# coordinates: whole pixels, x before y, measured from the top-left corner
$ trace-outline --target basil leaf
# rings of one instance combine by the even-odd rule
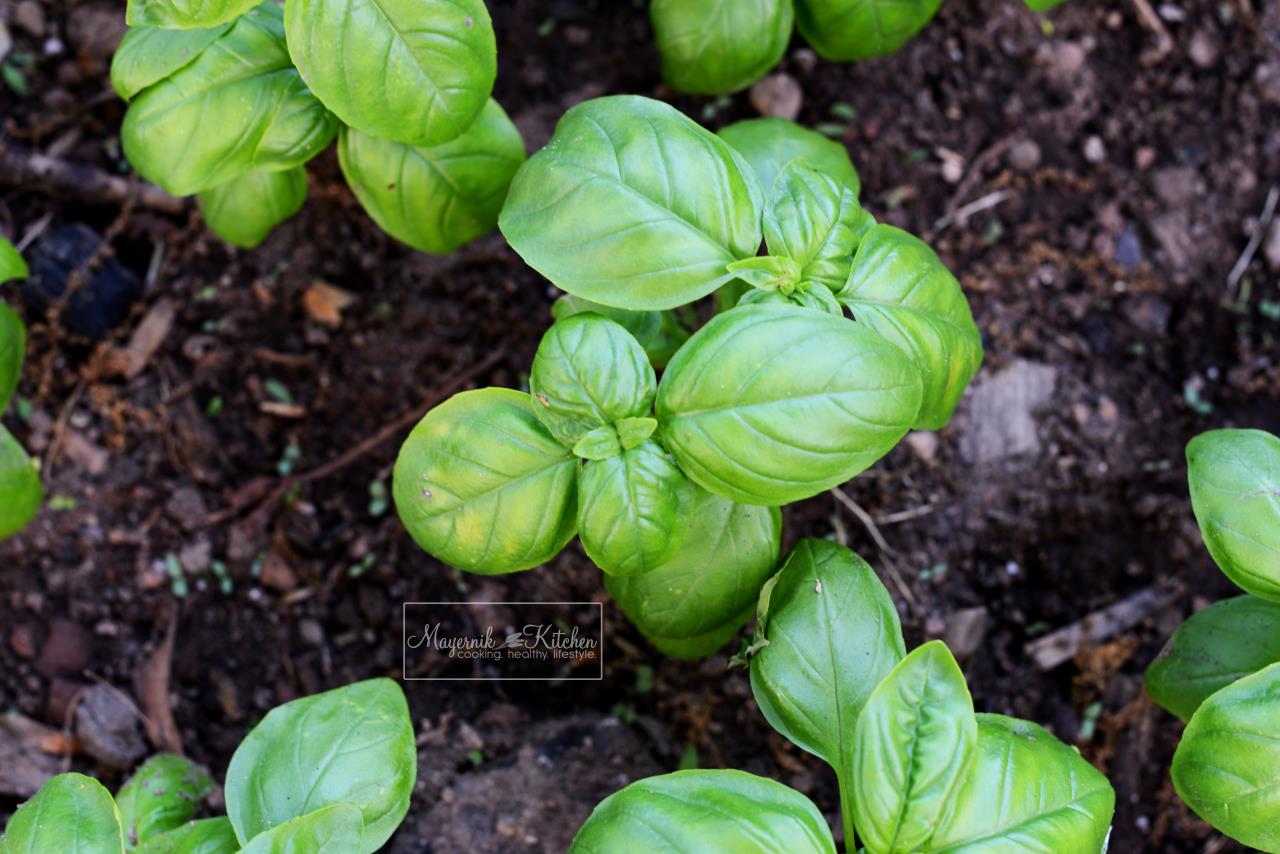
[[[981,338],[959,283],[928,246],[913,235],[891,226],[877,225],[862,238],[847,282],[836,297],[851,310],[856,321],[869,326],[912,358],[923,374],[924,399],[914,429],[937,429],[945,426],[968,384],[980,366],[983,355]]]
[[[493,89],[497,71],[496,38],[484,0],[289,0],[285,9],[289,48],[299,71],[320,100],[346,124],[372,136],[415,146],[437,146],[463,134],[481,113]]]
[[[1280,604],[1246,595],[1214,603],[1193,615],[1175,632],[1158,657],[1147,669],[1145,679],[1147,693],[1162,707],[1184,720],[1188,720],[1198,707],[1212,694],[1241,678],[1280,660]]]
[[[1064,0],[1026,0],[1027,7],[1033,11],[1040,12],[1046,12],[1066,1]]]
[[[513,175],[525,159],[524,140],[501,106],[490,98],[472,125],[460,136],[432,147],[416,147],[371,136],[354,128],[344,127],[339,136],[339,157],[342,171],[367,214],[385,231],[419,251],[445,254],[493,230]]]
[[[655,442],[647,441],[639,446],[607,459],[585,463],[579,478],[578,531],[583,547],[589,558],[608,575],[629,576],[646,573],[668,560],[681,540],[680,529],[688,526],[687,506],[693,499],[695,488],[666,453]]]
[[[965,678],[947,647],[941,641],[933,641],[916,648],[879,683],[859,715],[854,731],[853,769],[849,783],[853,788],[853,818],[860,840],[873,851],[900,854],[930,849],[930,840],[945,814],[975,755],[978,728]]]
[[[1272,601],[1280,601],[1280,438],[1260,430],[1227,429],[1210,431],[1194,437],[1187,446],[1188,476],[1192,506],[1204,541],[1215,562],[1228,577],[1247,592]]]
[[[786,293],[780,290],[769,290],[753,289],[744,294],[738,302],[738,306],[755,305],[792,305],[827,313],[844,320],[843,309],[835,297],[826,287],[815,283],[812,287],[806,287]]]
[[[10,819],[0,840],[0,854],[32,854],[36,852],[73,852],[77,854],[123,854],[124,844],[118,812],[110,793],[96,780],[78,773],[66,773],[50,778],[31,800],[20,806]]]
[[[851,793],[856,720],[875,688],[903,658],[905,651],[898,613],[886,589],[866,562],[848,549],[824,540],[806,539],[797,543],[776,577],[761,595],[760,614],[756,630],[757,642],[768,641],[750,660],[751,689],[768,723],[796,745],[826,761],[837,773],[845,796]]]
[[[535,414],[551,434],[567,446],[572,446],[586,433],[624,418],[649,415],[656,393],[655,373],[639,343],[620,325],[600,315],[581,314],[556,322],[545,334],[535,355],[529,378],[530,391],[536,401]]]
[[[152,838],[135,849],[135,854],[237,854],[241,849],[230,820],[225,817],[191,821],[175,829]]]
[[[1244,845],[1268,852],[1280,852],[1280,729],[1280,662],[1242,679],[1210,696],[1191,717],[1173,758],[1172,779],[1179,796],[1205,821]]]
[[[651,364],[658,369],[664,368],[674,354],[689,337],[690,333],[672,311],[632,311],[610,307],[571,295],[564,295],[556,300],[552,307],[553,318],[558,321],[577,314],[590,313],[600,314],[621,325],[631,333],[645,350]]]
[[[826,60],[836,62],[859,61],[895,53],[933,18],[941,4],[941,0],[795,0],[797,25],[804,38]]]
[[[233,245],[248,249],[257,247],[275,226],[295,215],[305,202],[307,191],[307,175],[304,166],[281,171],[255,171],[199,194],[199,207],[209,227],[224,240]]]
[[[20,381],[24,359],[26,339],[26,329],[20,317],[6,305],[0,302],[0,414],[4,413]]]
[[[230,29],[230,22],[215,27],[183,30],[163,29],[147,26],[128,29],[114,55],[110,71],[113,88],[122,100],[128,101],[144,90],[168,77],[192,62],[210,45]]]
[[[977,755],[953,799],[951,812],[934,835],[928,850],[934,854],[1015,854],[1030,851],[1075,852],[1104,852],[1115,804],[1115,793],[1105,777],[1071,748],[1034,723],[998,715],[978,714]]]
[[[126,23],[131,27],[145,26],[170,29],[208,28],[231,21],[244,14],[258,4],[259,0],[128,0],[126,11]]]
[[[853,477],[889,451],[906,433],[920,409],[920,375],[902,352],[866,327],[808,309],[782,305],[741,306],[712,319],[674,356],[660,383],[656,405],[660,438],[690,478],[712,492],[743,503],[779,505],[807,498]]]
[[[839,291],[848,279],[857,245],[875,224],[875,219],[859,205],[856,194],[813,167],[805,159],[794,159],[784,166],[773,186],[764,214],[764,236],[770,252],[790,258],[800,266],[800,281],[820,283],[832,292]]]
[[[189,821],[199,808],[201,801],[216,787],[213,779],[204,771],[185,758],[174,754],[160,754],[147,760],[117,793],[117,801],[127,847],[132,847],[178,827]]]
[[[536,405],[530,396],[510,390],[492,388],[460,393],[428,413],[413,430],[399,452],[393,475],[393,496],[399,516],[418,545],[442,561],[466,571],[488,574],[511,572],[538,566],[555,556],[575,534],[576,459],[547,432],[535,416]]]
[[[860,179],[847,151],[843,145],[819,133],[782,118],[769,117],[738,121],[721,129],[718,135],[732,146],[750,164],[767,196],[771,194],[777,176],[788,163],[797,158],[804,158],[811,166],[853,193],[856,199],[860,193]]]
[[[572,841],[568,854],[615,854],[660,851],[670,854],[702,854],[712,851],[740,854],[836,854],[830,831],[818,809],[803,795],[772,780],[736,770],[687,770],[640,780],[611,795],[598,805]]]
[[[302,165],[329,144],[336,134],[337,122],[310,92],[292,64],[286,48],[279,6],[268,1],[251,10],[186,66],[142,92],[130,105],[121,131],[125,153],[138,172],[175,195],[189,195],[207,190],[256,170],[282,170]]]
[[[512,247],[527,263],[564,291],[607,305],[634,310],[665,309],[683,305],[710,293],[730,279],[724,267],[735,260],[756,255],[761,239],[762,192],[749,167],[732,148],[669,105],[639,96],[610,96],[578,104],[563,116],[550,143],[530,158],[516,175],[498,224]]]
[[[253,837],[238,854],[342,854],[350,854],[355,851],[373,852],[380,846],[370,847],[367,835],[362,838],[363,819],[360,807],[347,803],[337,803],[285,822]]]
[[[688,529],[671,558],[641,575],[623,578],[607,574],[604,585],[626,615],[660,652],[676,657],[690,659],[709,655],[725,645],[751,617],[760,589],[776,567],[780,552],[781,516],[777,508],[736,504],[695,487],[694,499],[680,510],[690,518]]]
[[[403,689],[389,678],[368,680],[286,703],[272,710],[248,735],[234,753],[226,777],[227,812],[239,839],[245,844],[263,832],[335,804],[350,804],[363,816],[364,835],[360,845],[332,849],[347,854],[369,854],[379,849],[397,828],[407,812],[417,770],[415,735]],[[325,821],[344,828],[352,822],[344,816]],[[361,839],[357,822],[355,839]]]
[[[26,526],[37,513],[45,497],[37,468],[23,448],[7,429],[0,425],[0,540],[7,538]]]
[[[663,77],[670,86],[683,93],[711,95],[726,94],[745,89],[781,61],[790,40],[794,19],[793,0],[752,0],[733,2],[722,0],[654,0],[650,5],[650,15],[657,46],[661,56]]]
[[[0,236],[0,284],[13,280],[26,279],[29,274],[27,264],[15,247],[7,240]]]

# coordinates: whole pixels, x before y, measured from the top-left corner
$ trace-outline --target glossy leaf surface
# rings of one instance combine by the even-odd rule
[[[196,28],[209,28],[231,21],[255,7],[260,0],[128,0],[126,11],[126,23],[131,27],[142,26],[182,30]]]
[[[255,836],[238,854],[348,854],[359,851],[372,852],[379,846],[369,847],[368,839],[362,836],[363,820],[360,808],[350,803],[337,803],[290,820]]]
[[[746,88],[769,71],[782,57],[790,40],[794,19],[793,0],[653,0],[650,5],[650,18],[661,59],[663,78],[677,91],[693,94],[726,94]]]
[[[1280,660],[1280,603],[1246,595],[1214,603],[1194,614],[1175,631],[1158,658],[1147,668],[1145,682],[1148,693],[1159,705],[1186,721],[1210,695],[1240,679]]]
[[[209,227],[224,240],[233,245],[248,249],[257,247],[275,227],[297,213],[305,202],[307,191],[307,175],[304,166],[281,171],[255,171],[199,194],[199,207]]]
[[[109,792],[95,780],[79,773],[66,773],[50,778],[33,797],[19,808],[10,819],[0,840],[0,854],[41,854],[57,852],[73,852],[77,854],[123,854],[124,842],[116,806]]]
[[[353,804],[363,818],[363,838],[357,822],[355,839],[363,839],[358,847],[332,848],[345,854],[371,854],[386,842],[406,814],[417,771],[417,754],[414,731],[403,690],[391,679],[372,679],[286,703],[270,711],[237,748],[226,774],[227,811],[240,841],[247,843],[257,835],[335,804]],[[334,838],[350,839],[349,818],[336,816],[331,820]],[[266,848],[261,851],[310,849]]]
[[[44,492],[38,472],[33,462],[19,443],[5,427],[0,426],[0,541],[8,537],[25,527],[37,513],[44,499]]]
[[[5,304],[0,303],[0,416],[4,413],[20,381],[25,354],[26,336],[26,329],[20,317]]]
[[[895,53],[933,18],[941,4],[941,0],[796,0],[797,27],[810,45],[825,59],[836,62],[859,61]]]
[[[661,381],[656,407],[661,439],[690,478],[715,494],[744,503],[779,505],[807,498],[853,477],[889,451],[905,434],[919,412],[921,390],[918,370],[899,349],[864,326],[806,308],[778,305],[741,306],[712,319],[674,356]]]
[[[739,121],[721,129],[718,134],[746,159],[759,179],[766,197],[771,195],[776,177],[786,164],[797,158],[805,158],[810,166],[851,191],[856,198],[860,193],[860,179],[846,148],[841,144],[819,133],[780,117],[767,117]]]
[[[1272,854],[1280,852],[1280,671],[1279,662],[1243,678],[1209,697],[1195,712],[1185,730],[1173,759],[1172,778],[1179,795],[1197,814],[1220,831],[1250,847]]]
[[[113,88],[122,99],[128,101],[147,88],[163,80],[195,60],[203,51],[230,28],[230,22],[215,27],[183,30],[165,29],[150,26],[132,27],[127,30],[112,59],[111,76]]]
[[[612,96],[589,101],[570,109],[558,123],[553,139],[518,171],[498,224],[512,247],[534,268],[566,292],[607,305],[634,310],[670,309],[702,297],[729,280],[726,264],[756,254],[761,240],[762,191],[751,169],[729,145],[665,103],[637,96]]]
[[[26,262],[14,246],[6,239],[0,236],[0,284],[17,279],[24,279],[28,277],[29,273]]]
[[[494,229],[512,178],[526,157],[522,136],[497,102],[490,99],[472,125],[457,138],[431,147],[416,147],[375,137],[346,126],[339,135],[339,159],[345,176],[367,214],[385,231],[422,252],[445,254]]]
[[[643,347],[653,367],[664,368],[674,354],[688,338],[691,333],[681,324],[674,311],[632,311],[612,307],[571,295],[564,295],[556,300],[552,307],[552,314],[555,321],[579,314],[590,313],[599,314],[623,326]]]
[[[547,561],[560,551],[575,533],[577,459],[548,433],[535,416],[535,402],[529,395],[505,389],[484,389],[460,393],[428,413],[418,424],[402,446],[394,468],[393,493],[397,512],[418,545],[444,562],[464,570],[492,574],[531,568]]]
[[[888,225],[877,225],[866,233],[860,244],[847,282],[836,297],[851,310],[857,322],[867,325],[905,352],[921,370],[924,392],[923,404],[913,427],[917,429],[937,429],[945,426],[970,380],[980,367],[983,354],[981,338],[960,285],[927,244],[906,232]]]
[[[818,809],[799,792],[771,780],[736,770],[682,771],[637,781],[600,802],[575,837],[568,854],[647,854],[659,851],[669,854],[706,854],[710,852],[733,852],[737,854],[835,854],[836,850],[827,825]]]
[[[183,757],[172,754],[159,754],[148,759],[118,792],[116,799],[127,845],[131,847],[184,825],[194,816],[202,801],[215,787],[215,783],[207,773]]]
[[[191,821],[173,830],[155,837],[135,849],[135,854],[236,854],[241,848],[230,820],[224,817]]]
[[[773,186],[765,212],[763,224],[765,240],[770,252],[792,259],[800,268],[800,282],[820,284],[833,293],[841,290],[848,278],[859,243],[875,224],[874,218],[859,205],[856,194],[813,167],[805,159],[794,159],[784,166]]]
[[[1225,429],[1206,432],[1194,437],[1187,446],[1188,476],[1192,506],[1206,546],[1216,563],[1229,578],[1247,592],[1274,601],[1280,601],[1280,438],[1260,430]]]

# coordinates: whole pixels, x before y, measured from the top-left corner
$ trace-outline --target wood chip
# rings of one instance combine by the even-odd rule
[[[111,366],[115,372],[131,380],[143,372],[168,335],[176,318],[177,308],[176,302],[164,297],[154,305],[135,329],[127,346],[117,354],[118,358],[112,360]]]
[[[1169,605],[1177,596],[1176,590],[1148,587],[1045,636],[1026,644],[1025,651],[1041,670],[1051,670],[1074,658],[1082,646],[1098,644],[1135,625],[1151,614]]]
[[[144,721],[147,738],[156,749],[179,754],[183,752],[180,733],[172,712],[170,696],[171,667],[178,616],[178,610],[175,603],[169,608],[167,629],[164,638],[155,651],[134,674],[134,690],[140,701],[145,717]]]

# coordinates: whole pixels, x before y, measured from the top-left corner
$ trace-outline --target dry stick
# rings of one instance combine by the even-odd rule
[[[1247,270],[1262,241],[1275,214],[1278,202],[1280,202],[1280,185],[1274,185],[1270,190],[1266,199],[1263,210],[1251,237],[1245,249],[1230,272],[1226,282],[1230,295],[1234,299],[1240,281]]]
[[[296,485],[315,481],[329,476],[347,467],[397,434],[416,423],[431,409],[444,399],[458,391],[468,382],[492,368],[507,355],[505,349],[499,348],[477,363],[454,373],[446,382],[432,391],[423,402],[386,425],[371,436],[336,458],[307,472],[283,478],[247,517],[244,523],[246,527],[260,527],[267,513]]]
[[[14,185],[25,188],[40,188],[52,193],[73,198],[78,201],[96,204],[122,204],[135,193],[128,179],[110,174],[90,166],[49,157],[19,145],[0,135],[0,184]],[[186,201],[173,197],[158,187],[147,183],[139,183],[136,189],[136,203],[147,208],[170,214],[181,214],[187,207]]]
[[[888,543],[881,533],[873,517],[838,487],[833,487],[829,492],[864,525],[881,551],[888,574],[901,595],[913,606],[918,605],[918,600],[903,578],[894,558],[897,553]]]

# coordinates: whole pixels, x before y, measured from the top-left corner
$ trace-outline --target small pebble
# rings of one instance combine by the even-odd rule
[[[1009,162],[1012,167],[1023,172],[1031,172],[1040,166],[1042,156],[1040,148],[1033,140],[1022,140],[1012,146],[1009,152]]]
[[[1105,161],[1107,154],[1105,146],[1101,138],[1096,135],[1092,135],[1086,140],[1083,150],[1083,154],[1087,162],[1094,164],[1099,164]]]

